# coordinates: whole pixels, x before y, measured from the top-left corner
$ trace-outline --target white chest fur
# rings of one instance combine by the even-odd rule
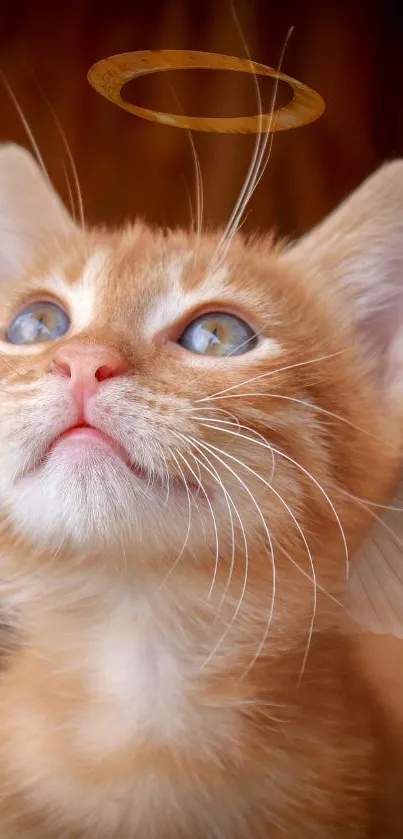
[[[56,811],[60,816],[60,832],[90,826],[94,839],[107,839],[118,834],[124,839],[148,839],[152,836],[178,836],[180,823],[189,819],[218,825],[224,794],[237,798],[226,773],[221,773],[219,755],[235,752],[237,762],[240,753],[237,709],[204,694],[201,666],[211,648],[211,619],[195,617],[200,603],[180,600],[182,609],[177,612],[175,591],[155,599],[136,595],[115,597],[106,595],[103,607],[53,615],[51,625],[45,615],[19,674],[9,674],[12,709],[7,705],[7,738],[1,755],[9,777],[13,777],[17,787],[27,790],[35,812],[48,813],[53,825]],[[202,796],[203,806],[196,812],[193,805],[200,790],[200,767],[204,765],[205,788]],[[25,672],[32,674],[32,690],[27,685]],[[223,818],[228,821],[233,810],[226,808]],[[165,834],[168,812],[172,831]],[[211,808],[205,808],[205,795],[211,798]],[[199,835],[212,835],[209,825]],[[39,839],[49,835],[43,830]],[[224,694],[229,688],[225,679]]]
[[[178,722],[185,705],[183,688],[187,669],[187,658],[180,658],[180,651],[175,641],[151,613],[148,606],[137,603],[117,610],[105,621],[92,627],[82,648],[82,660],[81,665],[84,690],[89,700],[87,711],[83,708],[77,721],[77,735],[81,741],[82,747],[99,757],[102,753],[122,748],[132,740],[151,736],[158,741],[165,742],[178,736]]]

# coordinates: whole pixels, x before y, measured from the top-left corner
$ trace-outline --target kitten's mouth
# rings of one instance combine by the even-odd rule
[[[156,488],[166,491],[166,483],[155,475],[151,475],[147,470],[131,459],[126,449],[115,439],[96,427],[88,424],[84,421],[65,430],[55,438],[49,447],[41,463],[46,460],[53,451],[62,447],[71,449],[72,455],[84,453],[82,449],[103,451],[107,454],[111,455],[123,462],[133,475]],[[171,475],[170,486],[182,493],[186,491],[204,497],[204,491],[201,486],[188,479],[182,474],[180,478]]]
[[[117,441],[99,429],[86,423],[82,423],[68,428],[55,438],[48,450],[48,455],[57,448],[61,447],[69,447],[72,449],[95,448],[102,450],[119,458],[131,471],[141,478],[147,478],[148,476],[145,470],[130,459],[126,449]]]

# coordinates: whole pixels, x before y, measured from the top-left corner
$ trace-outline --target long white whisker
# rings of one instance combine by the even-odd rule
[[[83,201],[81,188],[76,165],[75,164],[73,155],[65,133],[54,109],[38,84],[41,95],[50,111],[63,144],[70,166],[74,182],[78,205],[78,212],[80,223],[83,229],[85,229],[85,219]]]
[[[274,121],[274,112],[279,85],[279,78],[275,81],[271,103],[269,123],[265,136],[261,137],[263,124],[262,103],[258,79],[255,73],[253,73],[253,80],[255,87],[260,123],[258,137],[255,143],[253,156],[244,184],[221,240],[214,259],[221,262],[225,257],[233,236],[238,228],[243,213],[252,196],[258,182],[264,157],[268,141]],[[277,71],[280,71],[290,36],[292,32],[292,27],[286,36],[281,53]],[[251,57],[238,20],[234,8],[232,8],[234,16],[244,47],[250,62]],[[273,141],[271,136],[268,158],[269,158]]]
[[[189,209],[190,217],[190,229],[195,232],[197,228],[195,226],[194,214],[191,195],[190,191],[185,178],[183,176],[182,180],[184,181],[184,185],[185,187],[188,200]]]
[[[224,389],[194,401],[197,403],[207,401],[230,392],[238,388],[264,378],[293,369],[314,364],[331,359],[338,355],[340,355],[342,351],[337,351],[337,352],[294,363],[285,365],[279,368],[273,369],[257,375]]]
[[[350,498],[352,500],[360,504],[364,504],[368,508],[374,508],[381,509],[385,511],[398,512],[403,512],[403,507],[399,507],[392,505],[385,505],[364,499],[357,496],[346,491],[343,491],[343,494]],[[381,519],[378,520],[381,521]]]
[[[190,491],[184,474],[179,462],[175,454],[172,449],[169,449],[169,453],[176,464],[181,476],[187,493],[188,509],[188,523],[184,541],[176,559],[175,560],[168,573],[165,577],[160,588],[164,586],[178,565],[185,551],[188,541],[191,529],[192,511]]]
[[[271,559],[272,577],[272,593],[269,611],[269,615],[265,632],[266,639],[273,617],[276,588],[276,574],[273,541],[260,507],[253,494],[248,487],[235,470],[218,455],[210,445],[196,440],[192,436],[188,439],[194,444],[199,445],[220,462],[235,478],[239,482],[250,498],[257,511],[267,537],[269,545]],[[220,454],[226,454],[220,450]]]
[[[197,487],[196,491],[191,493],[191,498],[200,518],[201,525],[205,539],[207,545],[207,536],[202,515],[198,504],[197,499],[200,493],[203,492],[204,496],[207,497],[207,491],[204,485],[202,480],[200,467],[197,463],[195,464],[197,471],[197,476],[183,453],[184,452],[180,452],[181,459],[189,470],[196,480]],[[189,455],[193,457],[191,450],[189,448]],[[180,450],[176,449],[178,456]]]
[[[393,537],[397,544],[403,548],[403,541],[383,519],[371,510],[369,505],[365,502],[345,491],[341,490],[342,494],[349,498],[350,500],[354,501],[357,505],[366,510],[373,520],[377,522]],[[396,512],[402,512],[398,507]],[[389,508],[393,511],[393,507]]]
[[[196,228],[197,242],[199,246],[201,236],[203,223],[204,205],[203,181],[199,157],[198,156],[191,130],[187,127],[186,132],[190,146],[194,165],[195,177],[196,209]],[[172,84],[168,83],[170,88],[175,98],[178,107],[181,113],[184,115],[183,109],[178,95]]]
[[[217,471],[197,444],[191,442],[188,438],[181,434],[180,436],[193,446],[200,454],[204,461],[207,460],[208,466],[206,467],[205,463],[199,460],[192,451],[191,457],[208,472],[219,485],[224,495],[229,514],[231,534],[231,551],[229,575],[227,585],[216,613],[219,614],[229,586],[233,572],[235,557],[235,537],[234,522],[231,507],[233,507],[240,523],[241,529],[243,532],[243,525],[236,507],[233,501]],[[209,590],[207,599],[210,600],[215,584],[218,570],[217,563],[214,569],[213,579]],[[246,577],[247,575],[247,565],[246,567]]]
[[[195,416],[191,419],[197,420],[202,427],[220,431],[223,433],[227,433],[257,444],[266,449],[270,452],[272,460],[272,470],[269,482],[273,480],[275,469],[275,457],[271,446],[263,435],[248,426],[238,423],[236,427],[239,429],[246,430],[257,436],[259,439],[257,440],[253,437],[237,432],[232,431],[228,429],[220,428],[210,422],[204,422],[202,418]],[[216,421],[221,425],[229,425],[234,426],[232,422],[221,420]]]
[[[163,506],[165,510],[168,505],[170,496],[171,488],[171,481],[170,474],[166,457],[162,456],[164,468],[164,477],[166,480],[166,485],[167,487],[165,499]],[[155,480],[155,473],[153,476],[153,483]]]
[[[216,519],[209,496],[204,487],[202,485],[202,490],[204,494],[210,513],[213,525],[215,540],[215,553],[214,568],[213,585],[218,572],[219,558],[219,539]],[[177,449],[177,453],[185,463],[194,477],[198,480],[194,471],[179,449]],[[189,443],[190,441],[186,436],[178,432],[173,434],[183,442]],[[194,458],[192,452],[188,453]]]
[[[14,105],[28,138],[43,174],[46,180],[50,183],[50,179],[42,156],[37,143],[35,139],[31,128],[20,105],[18,100],[7,80],[3,72],[0,71],[0,75],[4,85]]]
[[[243,380],[232,386],[234,390],[259,378],[262,378],[286,371],[295,367],[300,367],[312,364],[338,356],[344,352],[344,350],[340,350],[325,356],[294,363],[283,367],[272,369],[249,380]],[[198,377],[198,382],[202,381],[207,376],[211,377],[211,373],[218,367],[222,367],[222,360],[214,364],[209,364],[203,372]],[[225,357],[225,362],[241,347],[247,344],[255,337],[251,336],[235,348],[229,355]],[[206,395],[203,399],[208,401],[228,391],[225,390]],[[254,335],[258,335],[266,328],[263,326]],[[185,411],[190,409],[181,409]]]
[[[312,554],[304,533],[302,528],[295,515],[289,506],[275,488],[265,479],[254,470],[238,458],[208,443],[210,448],[221,453],[245,469],[265,485],[277,498],[284,507],[295,525],[303,541],[308,557],[312,573],[313,593],[313,598],[312,613],[309,630],[307,645],[304,656],[299,679],[301,679],[305,666],[312,638],[314,622],[316,614],[317,602],[317,585],[316,576]],[[262,640],[257,653],[249,669],[258,658],[266,640],[267,634]],[[238,433],[225,429],[216,428],[216,430],[231,434],[236,437],[240,436]],[[297,568],[301,570],[299,566],[294,562]],[[214,428],[214,426],[209,427]]]
[[[81,188],[77,170],[71,150],[64,131],[55,113],[49,103],[48,104],[59,131],[68,157],[73,177],[76,193],[78,205],[78,211],[80,223],[82,228],[85,229],[86,225],[85,220],[84,207]]]
[[[212,659],[226,638],[238,615],[242,605],[246,590],[248,576],[249,558],[249,554],[246,534],[241,517],[233,501],[229,496],[240,524],[244,542],[245,550],[245,573],[241,591],[235,611],[228,625],[200,669],[204,669]],[[217,476],[220,484],[225,490],[216,470],[212,464],[210,459],[203,453],[198,445],[190,438],[186,438],[188,442],[192,442],[194,446],[198,449],[202,456],[210,466],[205,467],[211,475],[213,469],[213,477]],[[230,585],[232,569],[231,570],[218,612],[219,612]],[[246,488],[257,508],[266,530],[265,523],[260,510],[251,492]],[[243,484],[242,480],[239,477],[227,464],[223,464],[239,481]],[[271,622],[271,612],[265,636],[267,638],[267,632]],[[271,546],[270,534],[268,534],[269,543]],[[215,456],[213,452],[210,453]],[[246,674],[241,677],[244,678]]]
[[[325,499],[330,508],[331,509],[337,523],[341,536],[346,559],[346,579],[348,579],[349,573],[349,554],[347,542],[342,524],[340,518],[334,505],[329,496],[316,478],[306,469],[299,463],[290,456],[279,450],[273,446],[273,452],[291,463],[305,475],[314,484]]]
[[[349,555],[347,543],[343,527],[342,526],[340,518],[332,501],[318,480],[307,470],[290,456],[271,445],[269,445],[274,455],[277,454],[287,460],[306,475],[314,484],[324,497],[330,508],[336,520],[342,539],[346,560],[346,578],[348,578],[349,572]],[[262,445],[261,441],[256,441],[250,440],[258,445]],[[255,473],[253,473],[261,480],[265,480]],[[247,469],[253,472],[250,468],[243,464]],[[220,430],[218,426],[216,426],[216,430]]]
[[[63,160],[62,159],[61,163],[65,179],[68,192],[69,200],[70,211],[75,223],[77,221],[73,195],[72,189],[67,169]]]
[[[370,431],[359,426],[344,417],[312,403],[298,398],[280,394],[263,392],[255,392],[251,393],[245,392],[232,394],[228,396],[207,397],[206,401],[211,401],[234,398],[253,398],[257,397],[278,399],[295,403],[300,404],[314,411],[337,420],[362,433],[372,437],[375,437]],[[193,409],[189,408],[183,410],[189,411]],[[212,407],[208,410],[214,410]],[[205,410],[204,405],[202,410]]]
[[[196,189],[197,224],[196,230],[199,244],[201,236],[203,224],[204,206],[203,181],[199,158],[196,151],[194,141],[190,131],[189,132],[189,139],[191,146],[195,167]]]
[[[231,418],[236,425],[239,426],[239,421],[235,414],[232,413],[225,409],[220,408],[213,406],[211,407],[203,405],[202,410],[214,413],[223,413]],[[193,411],[195,410],[195,406],[193,405],[179,411],[183,413]],[[199,417],[195,416],[190,416],[189,419],[199,419]],[[207,420],[212,419],[209,417],[201,417]]]
[[[269,124],[262,142],[252,171],[249,178],[245,184],[246,189],[242,193],[228,225],[223,239],[223,243],[219,252],[219,262],[225,259],[233,237],[239,228],[242,216],[255,191],[257,186],[263,175],[269,161],[274,140],[274,135],[270,133],[274,122],[274,113],[279,84],[279,80],[275,79],[273,93],[271,101]],[[283,47],[278,68],[280,72],[288,41],[292,32],[292,27],[287,34]],[[263,123],[262,116],[262,105],[259,91],[260,134],[261,132]],[[255,73],[253,76],[257,91],[259,88]],[[265,162],[264,159],[268,144],[269,146]]]
[[[263,116],[262,111],[262,102],[259,83],[254,72],[252,76],[255,89],[259,118],[259,129],[256,135],[252,156],[244,181],[232,212],[223,233],[211,263],[214,264],[219,261],[226,242],[230,236],[239,213],[240,208],[245,205],[245,197],[248,191],[250,185],[260,164],[260,150],[264,142],[262,135]],[[243,43],[244,48],[250,62],[251,60],[249,50],[233,6],[232,7],[232,13]]]
[[[206,460],[211,468],[206,467],[205,463],[203,462],[191,451],[190,454],[194,461],[208,472],[219,485],[223,493],[228,510],[231,533],[231,550],[230,567],[227,585],[217,610],[216,615],[220,613],[221,608],[226,595],[226,591],[229,587],[234,567],[235,559],[235,534],[234,521],[231,508],[232,505],[243,529],[242,521],[239,517],[238,511],[231,497],[227,491],[217,471],[199,447],[193,443],[193,447],[197,450],[203,459]],[[213,576],[207,596],[207,600],[211,599],[216,581],[218,572],[217,555],[215,560]],[[182,434],[179,436],[192,445],[190,441]],[[246,577],[247,575],[247,565],[246,567]]]
[[[225,489],[224,485],[217,471],[209,459],[203,452],[199,450],[201,455],[208,465],[202,464],[207,471],[217,480],[230,501],[239,522],[243,538],[245,553],[245,567],[241,590],[235,610],[228,625],[214,646],[209,655],[203,664],[203,669],[210,662],[224,641],[236,620],[242,606],[246,590],[248,577],[249,565],[249,553],[247,539],[242,519],[237,508],[230,495]],[[228,593],[232,578],[234,568],[235,548],[234,544],[234,551],[231,558],[229,574],[216,614],[219,615]]]

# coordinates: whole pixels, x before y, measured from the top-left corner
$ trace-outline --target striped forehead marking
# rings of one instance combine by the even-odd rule
[[[211,273],[206,273],[205,277],[195,288],[187,289],[183,284],[183,275],[191,255],[181,255],[174,256],[163,269],[162,267],[161,280],[162,291],[154,297],[147,312],[142,326],[144,336],[149,339],[194,308],[206,304],[211,300],[218,297],[223,297],[228,288],[226,280],[228,276],[228,266],[223,266]]]
[[[72,318],[72,332],[79,332],[91,326],[95,317],[97,307],[96,303],[99,298],[102,284],[100,281],[106,272],[108,253],[105,248],[98,248],[92,254],[84,265],[82,272],[75,282],[70,283],[59,277],[60,290],[70,309]]]

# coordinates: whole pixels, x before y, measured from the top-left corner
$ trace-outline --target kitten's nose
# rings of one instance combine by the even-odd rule
[[[87,399],[94,395],[98,388],[100,382],[123,373],[127,370],[127,365],[124,359],[117,351],[102,345],[88,345],[71,343],[63,347],[59,348],[53,359],[53,366],[64,376],[71,380],[71,391],[76,400],[81,404]]]

